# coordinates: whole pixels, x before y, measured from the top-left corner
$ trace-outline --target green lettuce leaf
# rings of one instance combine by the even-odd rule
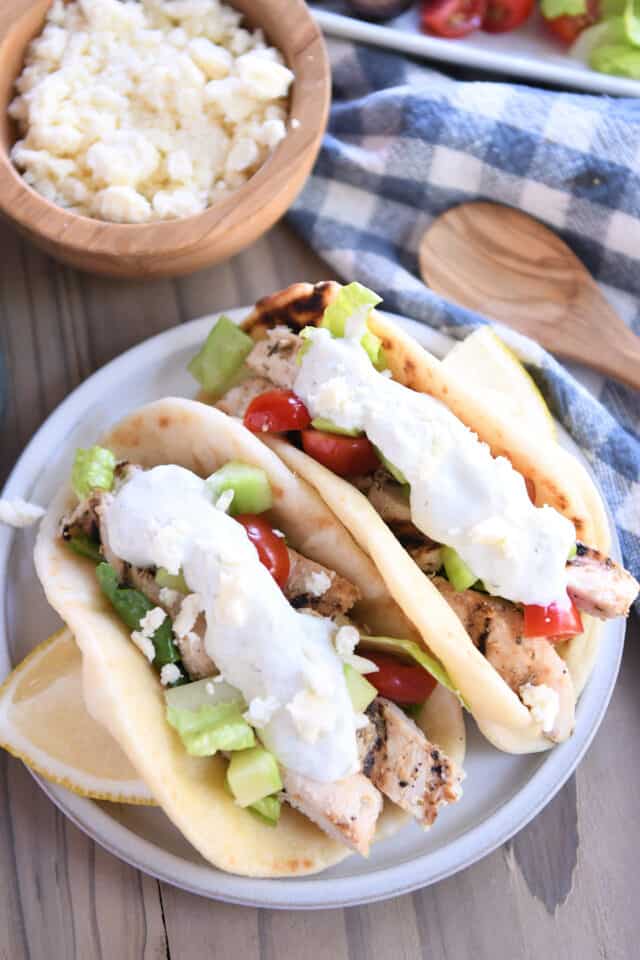
[[[253,730],[241,714],[245,705],[236,701],[212,705],[203,704],[196,710],[179,709],[167,705],[167,720],[180,736],[187,752],[193,756],[213,756],[218,750],[226,751],[243,750],[255,746],[255,736]]]

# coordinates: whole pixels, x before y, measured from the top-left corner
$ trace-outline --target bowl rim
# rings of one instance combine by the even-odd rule
[[[290,186],[290,177],[282,174],[291,163],[300,166],[316,154],[327,123],[331,97],[331,70],[323,35],[304,0],[279,0],[287,9],[288,23],[299,17],[299,30],[304,32],[304,42],[287,51],[278,47],[295,76],[289,100],[286,135],[245,183],[199,213],[183,217],[135,224],[123,224],[74,213],[50,201],[31,187],[11,160],[8,149],[0,142],[0,213],[20,227],[53,245],[71,252],[86,253],[113,258],[119,253],[131,259],[170,253],[184,253],[199,246],[200,242],[215,230],[226,225],[230,230],[243,207],[245,215],[255,216],[265,207],[272,206]],[[20,23],[39,8],[45,12],[53,0],[18,0],[10,17],[0,21],[0,55]],[[290,124],[299,112],[305,115],[296,126]],[[274,0],[253,0],[256,6]],[[9,88],[9,99],[3,109],[7,110],[14,84]],[[261,17],[256,10],[255,21],[259,27]],[[224,0],[231,6],[235,6],[234,0]]]

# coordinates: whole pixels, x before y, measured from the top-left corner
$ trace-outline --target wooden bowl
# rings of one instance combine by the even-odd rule
[[[10,161],[9,152],[17,134],[6,110],[13,96],[13,84],[22,67],[28,42],[40,31],[51,0],[0,0],[0,213],[12,221],[22,233],[55,258],[80,269],[118,277],[147,277],[185,274],[230,257],[259,237],[287,210],[302,187],[315,161],[326,123],[330,99],[330,70],[322,36],[303,0],[232,0],[232,5],[247,17],[250,26],[262,27],[269,42],[280,50],[295,76],[290,99],[290,116],[298,119],[299,127],[290,130],[259,170],[244,185],[197,216],[139,225],[117,224],[77,215],[51,203],[31,188]]]

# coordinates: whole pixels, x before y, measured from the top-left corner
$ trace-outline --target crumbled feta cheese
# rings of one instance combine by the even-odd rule
[[[42,33],[31,42],[9,114],[18,122],[22,137],[12,149],[12,159],[30,185],[53,202],[83,214],[126,224],[190,216],[244,183],[286,135],[285,100],[294,77],[277,50],[267,47],[261,30],[250,31],[239,26],[241,14],[217,0],[179,0],[148,0],[141,4],[101,0],[74,0],[50,5]],[[72,178],[79,184],[62,188],[61,182]]]
[[[170,609],[181,601],[183,595],[179,591],[166,587],[160,588],[159,599],[164,606]]]
[[[155,649],[153,643],[149,637],[138,631],[133,631],[131,634],[131,638],[133,642],[150,663],[153,662],[155,655]]]
[[[220,510],[226,513],[229,509],[233,500],[235,493],[233,489],[228,489],[221,494],[217,499],[215,505],[216,509]]]
[[[0,523],[18,528],[23,528],[32,525],[42,518],[46,512],[42,507],[28,502],[20,498],[13,499],[0,499]]]
[[[336,652],[343,662],[351,665],[360,674],[366,674],[375,672],[379,669],[373,661],[354,653],[355,649],[360,639],[359,631],[355,627],[348,625],[343,625],[337,632],[334,639],[334,644]]]
[[[330,576],[325,571],[311,571],[304,579],[302,586],[304,592],[314,597],[319,597],[325,594],[331,586],[332,580]]]
[[[143,617],[140,622],[140,630],[143,636],[151,638],[165,620],[167,616],[164,610],[156,606]]]
[[[545,684],[537,684],[527,683],[520,687],[519,693],[523,702],[530,710],[533,720],[540,724],[544,733],[549,733],[553,730],[560,707],[558,692]]]
[[[360,639],[359,631],[354,627],[350,625],[346,625],[339,628],[335,636],[335,646],[337,654],[342,658],[353,654]]]
[[[269,696],[265,698],[255,697],[251,700],[248,710],[242,715],[249,724],[258,729],[264,728],[269,722],[274,714],[281,706],[280,702],[274,696]]]
[[[300,736],[309,743],[315,743],[322,734],[330,732],[334,728],[335,720],[332,701],[309,690],[303,690],[298,692],[290,702],[285,707],[291,716],[295,727]]]
[[[204,605],[201,597],[196,592],[188,595],[183,599],[179,613],[174,619],[173,628],[175,635],[179,638],[186,637],[192,631],[199,614],[204,610]]]
[[[299,129],[300,125],[300,121],[296,118],[292,118],[290,122],[291,128],[295,130]]]
[[[183,677],[182,673],[180,669],[176,664],[168,663],[161,668],[160,675],[160,681],[163,686],[167,686],[175,683]]]

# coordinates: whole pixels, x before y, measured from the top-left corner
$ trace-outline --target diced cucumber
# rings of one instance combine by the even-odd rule
[[[201,350],[188,364],[188,370],[207,392],[216,397],[224,394],[240,370],[246,358],[254,346],[254,341],[226,316],[222,315],[209,334]]]
[[[115,457],[111,450],[96,445],[87,449],[77,448],[72,469],[71,480],[74,491],[80,499],[85,499],[94,489],[111,490],[114,481]]]
[[[279,820],[281,809],[281,802],[278,796],[272,795],[255,802],[248,807],[248,810],[268,825],[273,827],[276,826]]]
[[[250,749],[240,751],[232,754],[227,772],[227,779],[233,795],[237,803],[242,807],[248,807],[270,795],[278,792],[283,788],[277,762],[273,754],[261,746],[256,746]]]
[[[356,713],[363,713],[376,696],[378,692],[374,686],[350,664],[346,663],[343,665],[345,680],[353,708]]]
[[[380,448],[375,447],[376,452],[381,461],[382,464],[396,481],[404,486],[409,486],[407,479],[401,471],[385,457]]]
[[[167,588],[187,595],[190,591],[181,570],[177,575],[170,574],[169,571],[160,566],[156,571],[155,578],[156,583],[162,588]]]
[[[444,545],[441,549],[442,560],[447,578],[456,591],[460,592],[470,588],[478,579],[454,548]]]
[[[233,490],[234,496],[229,508],[229,513],[233,515],[249,513],[258,514],[270,509],[273,503],[270,484],[267,475],[262,469],[237,461],[230,461],[209,477],[206,482],[215,503],[222,493],[228,490]]]
[[[576,556],[577,552],[577,544],[574,543],[570,549],[567,560],[571,560]]]
[[[311,422],[311,426],[318,431],[353,437],[357,437],[362,435],[362,431],[355,428],[347,428],[341,427],[335,424],[330,420],[322,417],[316,417]]]
[[[379,371],[385,370],[387,365],[384,352],[380,338],[368,329],[363,335],[360,342],[363,348],[368,355],[375,368]]]

